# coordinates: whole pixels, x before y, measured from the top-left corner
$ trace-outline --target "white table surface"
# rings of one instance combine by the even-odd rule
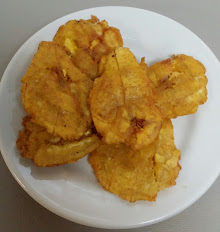
[[[84,9],[99,6],[116,5],[131,6],[154,11],[167,16],[186,26],[199,36],[212,50],[220,61],[220,0],[157,0],[105,0],[36,0],[0,0],[0,77],[1,77],[7,65],[14,54],[18,49],[31,35],[50,22],[60,17],[73,12]],[[10,173],[0,155],[0,232],[47,232],[45,231],[62,232],[72,231],[83,232],[103,232],[108,230],[87,227],[66,220],[50,212],[41,206],[30,197],[24,191],[16,182]],[[220,177],[206,194],[192,206],[176,216],[163,222],[147,227],[129,230],[136,232],[186,232],[220,232]]]

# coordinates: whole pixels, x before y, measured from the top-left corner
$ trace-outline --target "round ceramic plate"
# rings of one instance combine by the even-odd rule
[[[219,121],[220,115],[220,110],[219,106],[220,98],[219,88],[220,84],[220,63],[212,52],[195,34],[176,22],[166,17],[149,11],[126,7],[101,7],[81,11],[63,17],[49,24],[32,36],[17,52],[9,64],[2,78],[0,89],[0,107],[1,111],[0,130],[0,144],[3,157],[12,174],[25,191],[43,206],[55,213],[63,217],[78,223],[95,227],[108,228],[129,228],[147,225],[161,221],[174,215],[188,207],[206,192],[219,175],[220,170],[219,137],[220,125]],[[22,118],[25,114],[21,101],[20,90],[21,85],[20,80],[25,73],[38,46],[42,40],[52,40],[59,26],[73,19],[89,19],[91,15],[95,15],[102,20],[106,19],[110,25],[119,28],[123,37],[125,46],[129,47],[139,60],[145,55],[148,65],[166,58],[174,54],[183,54],[191,55],[202,62],[207,69],[208,85],[208,101],[200,107],[196,114],[177,118],[173,120],[175,133],[175,141],[182,154],[181,164],[182,168],[176,185],[159,193],[156,202],[149,202],[141,201],[134,203],[130,203],[102,189],[97,180],[88,162],[87,157],[74,164],[70,164],[58,167],[48,168],[41,168],[34,166],[32,162],[21,158],[15,144],[21,126]]]

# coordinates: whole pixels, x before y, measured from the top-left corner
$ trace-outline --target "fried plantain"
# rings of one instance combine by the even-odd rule
[[[137,150],[147,146],[148,145],[153,142],[158,135],[161,125],[162,120],[160,115],[154,104],[151,84],[142,68],[138,63],[133,55],[128,48],[118,48],[108,56],[104,56],[100,64],[102,73],[101,77],[95,79],[93,87],[90,93],[90,107],[92,116],[96,129],[103,137],[103,141],[109,144],[114,144],[126,143],[127,146],[131,146],[132,149]]]
[[[106,190],[117,195],[122,198],[130,202],[134,202],[138,200],[142,200],[155,201],[158,192],[170,186],[175,185],[175,181],[181,168],[179,163],[180,155],[180,151],[176,149],[174,142],[173,127],[170,120],[165,120],[162,125],[158,138],[151,144],[147,147],[138,151],[134,151],[124,145],[108,145],[103,143],[94,151],[93,151],[89,157],[89,161],[94,170],[97,178],[102,187]]]
[[[104,20],[100,22],[99,18],[92,16],[90,20],[82,20],[84,19],[76,20],[72,20],[61,26],[55,36],[53,40],[65,48],[68,53],[71,57],[73,62],[81,71],[87,75],[92,79],[96,78],[98,74],[98,67],[100,60],[102,56],[107,54],[114,50],[115,48],[123,46],[123,41],[119,30],[113,27],[109,27],[108,23]]]
[[[181,55],[173,56],[173,58],[167,59],[160,62],[154,64],[148,68],[147,73],[149,77],[152,81],[154,85],[155,89],[157,93],[156,102],[156,106],[160,111],[164,118],[177,118],[175,117],[196,113],[198,106],[205,103],[207,99],[207,91],[206,87],[207,83],[207,79],[205,75],[206,70],[202,63],[192,57],[183,54]]]
[[[79,139],[83,136],[91,125],[92,121],[88,104],[88,100],[89,92],[92,86],[92,82],[88,77],[75,67],[66,53],[65,50],[54,42],[41,42],[37,51],[27,72],[21,81],[22,83],[21,91],[23,104],[26,111],[31,117],[33,122],[46,128],[50,134],[59,136],[66,140]]]
[[[61,138],[57,136],[54,136],[50,134],[42,127],[38,125],[31,122],[31,118],[27,116],[23,120],[23,124],[24,130],[20,131],[17,141],[17,146],[19,150],[21,150],[23,158],[32,159],[37,166],[45,167],[54,166],[70,163],[73,163],[82,158],[92,151],[98,147],[99,141],[98,137],[90,132],[87,136],[83,138],[79,141],[66,141]]]

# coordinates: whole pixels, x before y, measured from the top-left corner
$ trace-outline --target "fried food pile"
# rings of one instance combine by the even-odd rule
[[[99,182],[104,189],[130,202],[141,200],[155,201],[158,193],[162,190],[175,185],[181,167],[179,163],[181,151],[176,148],[174,141],[174,133],[171,119],[176,117],[195,113],[199,105],[204,104],[207,99],[207,79],[205,75],[205,68],[202,63],[187,55],[174,55],[170,58],[154,64],[148,67],[143,57],[140,64],[128,48],[123,47],[123,42],[119,29],[109,26],[105,20],[101,21],[93,15],[90,20],[72,20],[61,26],[57,32],[52,42],[42,41],[25,75],[22,79],[21,96],[24,108],[28,115],[24,117],[22,125],[24,129],[20,131],[17,141],[17,147],[24,158],[31,159],[39,167],[50,167],[75,162],[89,154],[89,161]]]

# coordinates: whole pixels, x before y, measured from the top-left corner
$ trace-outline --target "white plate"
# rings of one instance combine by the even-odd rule
[[[55,213],[63,217],[78,223],[95,227],[108,228],[129,228],[152,224],[161,221],[178,213],[188,207],[206,192],[220,174],[220,150],[218,145],[220,128],[220,94],[219,90],[220,82],[220,65],[217,59],[208,47],[195,35],[183,26],[168,18],[155,13],[140,9],[125,7],[101,7],[81,11],[63,17],[51,23],[32,36],[17,52],[9,64],[2,78],[0,89],[0,107],[1,111],[0,130],[0,144],[3,157],[12,174],[25,191],[43,206]],[[164,59],[173,54],[185,53],[198,59],[206,66],[208,79],[208,100],[205,105],[201,106],[196,114],[183,117],[173,120],[174,124],[176,144],[183,154],[181,162],[182,168],[176,186],[159,193],[157,201],[153,203],[141,201],[131,204],[103,190],[98,183],[86,158],[76,163],[52,168],[37,168],[31,162],[20,157],[15,144],[18,132],[21,127],[22,118],[25,114],[21,103],[20,90],[20,80],[25,73],[37,48],[40,41],[52,39],[59,26],[72,19],[89,18],[92,13],[101,19],[105,19],[112,25],[120,29],[123,36],[125,46],[129,46],[139,60],[144,55],[148,64]]]

